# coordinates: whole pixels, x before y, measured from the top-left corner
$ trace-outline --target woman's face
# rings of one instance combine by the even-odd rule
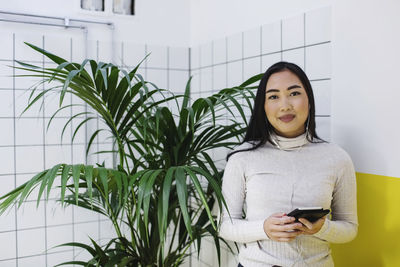
[[[272,74],[267,82],[266,89],[266,95],[264,107],[268,120],[274,128],[276,133],[279,135],[290,138],[298,136],[305,132],[305,125],[309,112],[309,104],[306,92],[299,78],[289,70],[285,70],[280,72]]]

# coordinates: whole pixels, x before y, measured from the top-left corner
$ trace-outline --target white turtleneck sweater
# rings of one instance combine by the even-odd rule
[[[273,139],[279,146],[273,146],[269,142],[255,150],[235,153],[229,159],[225,168],[222,189],[231,217],[223,209],[220,230],[220,236],[226,239],[240,243],[239,261],[244,267],[273,266],[333,266],[333,262],[330,252],[329,242],[336,243],[350,242],[356,236],[358,225],[356,195],[356,180],[353,164],[348,154],[339,146],[329,143],[309,143],[304,134],[294,138],[289,138],[273,135]],[[288,213],[297,207],[321,207],[325,209],[331,209],[331,214],[326,220],[319,232],[313,235],[299,235],[295,240],[288,242],[278,242],[269,239],[263,228],[264,220],[274,213],[281,212]],[[238,150],[251,147],[250,143],[244,143],[234,150]]]

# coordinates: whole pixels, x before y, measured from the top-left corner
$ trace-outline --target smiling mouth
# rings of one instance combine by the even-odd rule
[[[278,118],[280,119],[280,120],[284,122],[289,122],[293,120],[295,116],[293,115],[286,115]]]

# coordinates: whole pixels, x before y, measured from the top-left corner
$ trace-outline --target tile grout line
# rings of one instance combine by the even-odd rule
[[[45,101],[45,95],[43,95],[42,102],[43,107],[42,114],[42,121],[43,119],[42,125],[42,129],[43,131],[42,136],[43,148],[42,146],[43,152],[43,168],[45,171],[46,167],[46,142],[45,133],[46,135],[45,128],[46,130],[45,121],[45,114],[46,110]],[[43,200],[44,210],[44,228],[45,236],[44,234],[45,242],[45,266],[47,267],[48,263],[47,252],[47,202]],[[46,55],[42,54],[42,67],[44,70],[45,66],[45,56]],[[45,47],[45,37],[43,34],[42,39],[42,48],[44,51]],[[44,196],[45,200],[48,196],[47,192],[45,192]],[[44,92],[45,88],[44,82],[42,85],[42,89]],[[42,79],[44,79],[44,75],[43,73]]]
[[[75,211],[74,206],[71,207],[72,221],[72,242],[75,242]],[[73,41],[71,37],[70,46],[70,58],[72,62],[73,56]],[[70,154],[71,166],[74,162],[73,154],[73,149],[74,147],[71,139],[71,156]],[[76,256],[76,254],[75,247],[73,245],[72,250],[72,256],[74,260]],[[85,125],[85,143],[87,143],[87,125]],[[72,138],[73,130],[72,126],[73,124],[73,120],[71,123],[70,130],[71,136]],[[73,106],[71,106],[70,109],[70,117],[74,116],[73,115]],[[73,102],[73,97],[72,93],[70,97],[71,101],[71,105]],[[85,105],[85,113],[87,110],[87,105]],[[85,161],[87,160],[85,156]],[[85,118],[87,117],[85,114]]]
[[[13,110],[14,120],[13,118],[14,126],[14,156],[14,188],[16,188],[17,180],[16,175],[17,171],[16,162],[17,161],[16,156],[16,111],[15,90],[15,57],[16,59],[15,50],[15,33],[13,33],[13,89],[14,87],[13,94]],[[15,213],[15,241],[16,247],[15,245],[16,252],[15,257],[16,267],[18,267],[18,221],[17,210],[17,206],[14,207]]]

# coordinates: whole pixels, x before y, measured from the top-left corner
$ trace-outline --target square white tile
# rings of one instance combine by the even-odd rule
[[[2,37],[2,48],[0,52],[0,59],[3,60],[12,60],[13,58],[13,33],[3,32],[1,33]]]
[[[3,117],[13,117],[14,108],[13,99],[14,99],[12,90],[0,90],[0,116]]]
[[[267,69],[274,64],[280,61],[281,61],[281,53],[275,53],[273,54],[262,56],[261,61],[262,61],[261,65],[262,67],[261,72],[266,72]]]
[[[76,164],[80,163],[85,164],[86,156],[86,146],[84,145],[75,145],[77,144],[73,145],[73,152],[72,150],[73,156],[73,163]]]
[[[237,62],[232,62],[227,64],[227,81],[228,87],[230,87],[239,86],[243,81],[242,65],[242,61],[235,61]]]
[[[0,118],[0,124],[4,130],[0,131],[0,145],[13,145],[14,143],[14,119],[6,119]]]
[[[17,173],[24,173],[39,172],[44,169],[43,156],[43,147],[41,146],[27,146],[25,147],[17,147],[16,150],[16,169]]]
[[[123,42],[123,47],[122,52],[123,50],[123,56],[122,61],[123,59],[123,65],[126,65],[132,68],[132,69],[136,66],[144,59],[145,55],[145,45],[132,43],[128,42]],[[145,65],[144,61],[141,66]]]
[[[283,61],[287,61],[298,65],[298,66],[304,70],[304,48],[299,48],[297,49],[286,51],[282,53],[282,57]]]
[[[306,72],[310,80],[311,79],[316,79],[331,78],[331,68],[332,64],[331,53],[331,44],[329,43],[324,44],[307,47],[305,52],[306,54]]]
[[[237,60],[243,58],[243,44],[242,46],[243,40],[243,34],[241,33],[237,33],[239,34],[232,35],[227,37],[227,59],[228,61]]]
[[[36,205],[36,201],[34,202],[27,202],[23,203],[19,209],[17,211],[17,226],[18,230],[22,229],[38,227],[44,227],[45,225],[45,209],[44,207],[45,203],[41,201],[38,207]],[[33,195],[32,196],[36,198],[37,194]],[[43,197],[45,194],[44,192]]]
[[[180,70],[169,70],[168,75],[169,73],[169,87],[168,89],[176,93],[184,93],[186,86],[187,83],[189,79],[189,73],[188,71]]]
[[[11,208],[1,215],[0,226],[0,232],[10,231],[14,231],[16,229],[15,220],[15,209],[13,208]],[[3,194],[8,192],[12,190],[2,190],[4,193],[1,193],[0,195],[3,196]],[[0,180],[0,183],[2,187],[3,185],[3,181],[1,181],[2,178],[3,180],[3,177],[1,177]]]
[[[61,35],[45,35],[44,38],[44,49],[68,61],[71,59],[71,38],[70,36],[64,35],[64,36],[60,34]],[[48,59],[45,60],[48,61]]]
[[[226,88],[227,84],[227,69],[226,71],[227,65],[225,64],[218,64],[220,65],[215,65],[213,68],[213,89],[216,91],[218,91],[224,88]]]
[[[43,116],[43,107],[41,110],[41,108],[43,101],[41,100],[36,101],[33,105],[31,105],[24,113],[24,111],[37,95],[39,91],[34,92],[34,94],[31,98],[32,91],[30,90],[16,90],[15,93],[15,115],[17,118],[22,117],[34,117]]]
[[[158,88],[162,89],[166,89],[168,87],[167,80],[167,71],[162,69],[147,69],[147,73],[146,80],[155,84]]]
[[[163,46],[148,45],[146,49],[147,54],[151,53],[150,54],[147,58],[147,67],[161,68],[165,69],[168,67],[167,64],[167,47]]]
[[[200,70],[196,70],[191,72],[192,77],[191,84],[191,95],[195,94],[199,94],[200,92]]]
[[[88,223],[83,223],[75,224],[74,227],[75,242],[87,243],[91,242],[89,238],[89,237],[96,241],[96,243],[99,238],[99,223],[97,222],[92,222]]]
[[[19,258],[18,261],[18,266],[24,267],[39,266],[45,266],[46,264],[46,260],[44,255],[42,256],[35,256],[24,258]]]
[[[208,67],[212,65],[214,63],[212,62],[213,58],[212,43],[210,42],[208,43],[202,44],[200,47],[200,67]]]
[[[283,20],[282,23],[282,48],[285,49],[300,47],[304,46],[304,14],[299,14],[301,15],[294,16]]]
[[[313,88],[314,97],[315,101],[316,115],[331,115],[331,81],[329,80],[326,80],[322,81],[315,81],[311,83]]]
[[[71,162],[71,146],[69,145],[57,145],[53,146],[46,146],[45,151],[46,155],[45,156],[46,160],[46,164],[45,168],[47,169],[51,168],[56,165],[62,163],[70,164]]]
[[[254,76],[261,73],[261,59],[260,57],[257,57],[253,58],[245,59],[243,62],[243,73],[244,77],[243,81],[245,81]]]
[[[18,256],[20,257],[24,257],[34,255],[41,254],[45,252],[45,228],[38,228],[40,229],[22,230],[18,231],[18,237],[17,235],[18,245]],[[42,265],[29,265],[32,266],[44,266]],[[27,258],[27,260],[32,259],[34,258]]]
[[[53,118],[49,126],[49,123],[50,119],[45,119],[45,140],[46,144],[70,144],[72,135],[71,130],[71,123],[68,123],[68,124],[63,132],[63,130],[65,126],[69,119],[65,118]],[[63,133],[63,137],[61,140],[61,134]],[[84,128],[81,127],[81,128],[84,132]]]
[[[192,70],[196,69],[200,67],[200,48],[199,46],[195,46],[190,48],[190,67]]]
[[[277,22],[268,24],[262,26],[262,52],[263,54],[276,52],[281,50],[281,23],[282,22],[278,21]]]
[[[0,65],[0,88],[5,89],[12,89],[13,87],[13,70],[12,66],[13,66],[12,62],[1,62]],[[16,66],[18,65],[17,63]]]
[[[320,8],[306,12],[305,27],[306,45],[329,41],[331,40],[331,6]]]
[[[65,206],[64,208],[58,200],[61,195],[60,194],[60,189],[58,188],[54,188],[51,192],[51,197],[54,197],[58,196],[56,200],[49,200],[46,207],[47,225],[50,226],[65,224],[72,224],[72,217],[73,215],[72,206]],[[55,186],[60,186],[61,184],[60,178],[56,178],[55,182],[54,183]]]
[[[327,141],[330,141],[331,139],[331,128],[330,117],[316,117],[316,132],[319,137]]]
[[[24,32],[26,33],[16,33],[15,36],[15,57],[17,60],[26,61],[40,61],[44,60],[42,54],[33,49],[24,43],[25,42],[32,44],[40,48],[43,48],[43,36],[36,34],[32,33],[28,33]]]
[[[258,27],[251,30],[245,31],[243,34],[243,54],[244,58],[256,56],[259,56],[261,53],[261,27]]]
[[[72,39],[72,61],[81,64],[87,57],[86,50],[86,46],[84,37],[79,35],[77,36],[73,36]]]
[[[213,64],[225,63],[227,60],[227,39],[225,38],[220,38],[213,41]]]
[[[37,118],[39,119],[33,118],[19,118],[21,119],[16,119],[16,144],[19,145],[38,145],[43,144],[43,133],[44,123],[43,119]]]
[[[9,174],[14,173],[14,148],[12,147],[0,147],[0,159],[2,163],[1,165],[0,163],[0,173],[3,174]]]
[[[47,262],[48,266],[54,266],[61,263],[71,261],[73,260],[73,250],[69,251],[57,253],[48,254],[47,257]]]
[[[210,91],[213,89],[212,72],[212,68],[210,67],[206,67],[208,68],[202,68],[200,71],[201,75],[201,79],[200,83],[201,87],[201,92]]]
[[[65,246],[57,247],[56,249],[56,246],[66,243],[71,242],[73,242],[73,225],[61,225],[63,226],[59,226],[47,227],[46,232],[47,230],[47,247],[49,250],[49,252],[58,252],[67,250],[71,248],[70,246]]]
[[[111,42],[107,41],[99,41],[98,44],[98,60],[105,63],[112,63],[114,59],[117,59],[117,57],[116,57],[114,48]]]
[[[189,68],[189,49],[185,47],[170,47],[168,48],[169,56],[168,54],[169,62],[169,68],[175,69],[179,69],[188,70]]]
[[[0,255],[0,260],[4,259],[8,259],[15,258],[16,256],[16,236],[15,232],[7,232],[5,233],[0,233],[0,241],[1,239],[0,245],[0,249],[2,253]]]

